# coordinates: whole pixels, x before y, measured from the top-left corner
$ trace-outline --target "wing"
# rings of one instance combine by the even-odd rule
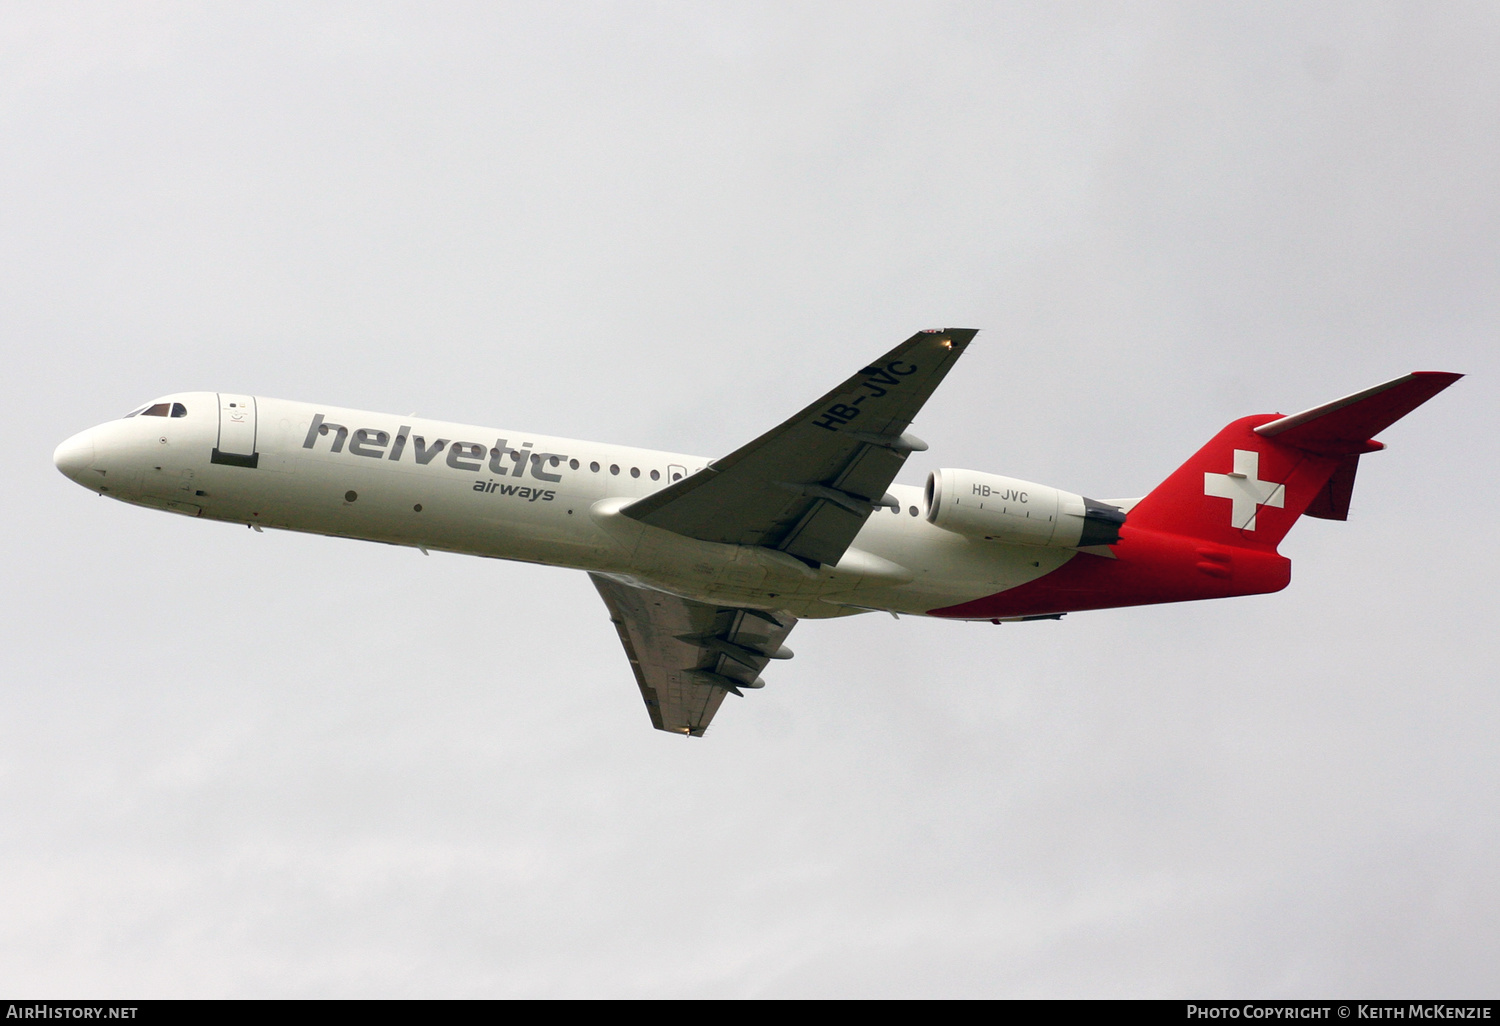
[[[625,507],[621,512],[644,523],[701,540],[777,548],[812,564],[836,564],[875,507],[897,505],[885,492],[911,451],[925,450],[927,445],[903,432],[975,335],[976,328],[920,332],[781,425],[689,477]]]
[[[771,658],[790,658],[792,653],[781,645],[796,621],[787,615],[740,608],[715,606],[633,586],[592,572],[590,577],[603,598],[630,661],[654,728],[701,737],[728,692],[743,695],[742,689],[764,687],[758,673]]]

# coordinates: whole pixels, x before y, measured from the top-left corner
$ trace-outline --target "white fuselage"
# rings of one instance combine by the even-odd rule
[[[814,570],[792,557],[760,547],[702,542],[642,524],[618,512],[626,505],[708,465],[704,457],[258,397],[196,392],[163,397],[187,411],[178,417],[138,415],[105,423],[64,441],[54,458],[67,476],[87,487],[124,501],[209,519],[589,570],[705,602],[782,609],[802,618],[830,617],[871,610],[916,614],[993,594],[1045,575],[1075,556],[1074,550],[980,541],[934,527],[926,518],[921,488],[897,485],[890,489],[901,509],[877,509],[838,564]]]

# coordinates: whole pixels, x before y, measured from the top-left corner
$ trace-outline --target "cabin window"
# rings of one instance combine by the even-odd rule
[[[613,475],[618,475],[620,471],[619,466],[612,464],[610,467],[610,473]]]
[[[580,465],[579,461],[576,459],[571,459],[569,463],[570,469],[574,470],[578,470]]]
[[[909,509],[909,515],[916,518],[919,514],[918,508],[915,506],[910,506]]]
[[[598,473],[600,470],[600,464],[596,461],[590,463],[590,468],[591,472]]]
[[[640,470],[636,467],[632,467],[630,473],[633,478],[640,478]]]

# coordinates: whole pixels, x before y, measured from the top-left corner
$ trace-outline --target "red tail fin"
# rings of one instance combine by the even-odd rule
[[[1113,559],[1081,554],[1046,575],[993,595],[930,611],[930,615],[970,619],[993,619],[1053,615],[1066,611],[1275,592],[1290,582],[1290,561],[1275,552],[1277,545],[1302,513],[1339,519],[1346,513],[1358,455],[1384,448],[1370,437],[1454,382],[1460,375],[1429,372],[1413,374],[1294,416],[1262,415],[1244,418],[1229,425],[1129,511],[1119,542],[1108,547]]]
[[[1345,519],[1358,456],[1385,447],[1371,437],[1456,381],[1461,375],[1442,372],[1417,372],[1293,416],[1257,415],[1231,423],[1129,512],[1129,525],[1233,546],[1272,552],[1302,513],[1333,519]]]
[[[1228,546],[1273,551],[1296,520],[1321,493],[1340,461],[1299,450],[1256,434],[1255,428],[1278,420],[1277,415],[1260,415],[1240,419],[1225,428],[1130,511],[1127,522],[1133,527],[1196,538]]]

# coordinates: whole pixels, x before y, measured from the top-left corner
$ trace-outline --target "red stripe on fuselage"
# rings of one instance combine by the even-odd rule
[[[1081,552],[1054,571],[1028,583],[986,597],[928,611],[928,615],[947,618],[986,619],[1050,614],[1083,610],[1259,594],[1282,590],[1290,581],[1290,561],[1276,553],[1214,543],[1172,534],[1127,526],[1122,529],[1120,542],[1111,547],[1116,559]]]

